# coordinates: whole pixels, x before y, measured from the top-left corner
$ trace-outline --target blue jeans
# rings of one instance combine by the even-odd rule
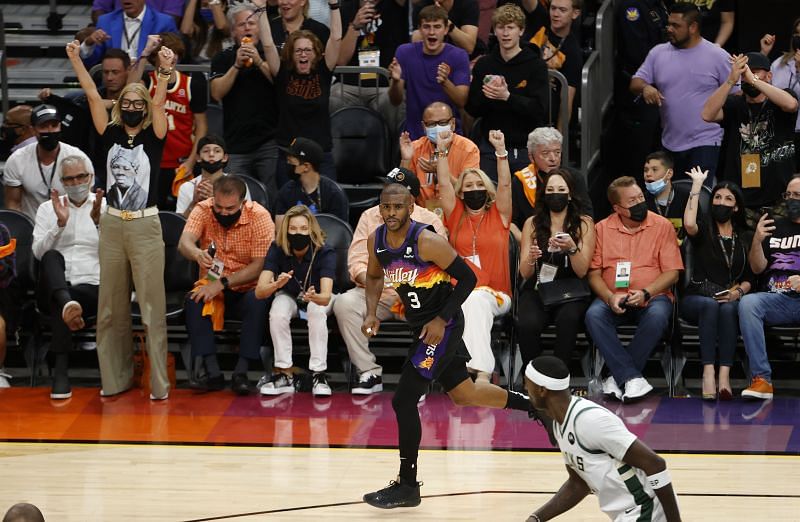
[[[703,171],[708,170],[708,175],[704,184],[710,188],[715,184],[715,176],[719,161],[720,151],[720,146],[716,145],[709,146],[699,146],[681,152],[668,151],[672,157],[674,164],[674,174],[672,180],[689,179],[686,173],[694,167],[699,166]]]
[[[259,180],[265,185],[270,201],[270,206],[273,207],[275,202],[278,187],[276,179],[276,169],[278,165],[278,154],[279,150],[275,140],[269,140],[261,145],[253,151],[245,154],[230,154],[226,171],[231,174],[244,174]]]
[[[239,292],[225,289],[225,317],[242,321],[239,353],[241,357],[250,360],[260,360],[260,348],[263,343],[266,327],[266,315],[267,301],[255,298],[255,291]],[[210,317],[201,315],[204,302],[196,303],[187,297],[185,307],[185,320],[193,357],[216,354],[214,334]]]
[[[720,366],[732,366],[738,334],[738,301],[734,301],[720,304],[712,298],[698,295],[688,295],[680,302],[680,315],[689,323],[698,326],[701,357],[702,364],[707,365],[715,363],[718,354]]]
[[[757,292],[743,297],[739,306],[739,320],[741,332],[750,366],[751,377],[759,376],[771,383],[771,368],[767,356],[764,325],[783,325],[800,323],[800,298],[790,297],[781,293]]]
[[[669,298],[664,295],[660,295],[651,299],[645,308],[627,311],[620,315],[614,313],[608,305],[600,299],[595,299],[586,313],[585,322],[587,331],[603,356],[617,384],[621,387],[629,380],[642,376],[642,372],[648,358],[658,343],[662,340],[669,324],[673,306]],[[623,325],[637,325],[636,331],[627,348],[623,347],[617,334],[616,327]]]

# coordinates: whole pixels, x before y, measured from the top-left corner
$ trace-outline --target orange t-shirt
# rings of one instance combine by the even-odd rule
[[[480,216],[472,216],[467,213],[462,200],[457,198],[455,207],[449,216],[445,218],[445,225],[449,232],[449,241],[459,255],[464,258],[476,274],[478,280],[476,286],[487,286],[511,296],[510,281],[509,256],[509,225],[505,225],[495,203],[490,207],[488,211]],[[477,254],[480,266],[468,259]],[[473,237],[475,246],[475,252],[473,252]]]
[[[414,151],[409,168],[416,174],[420,182],[420,193],[416,204],[429,209],[443,206],[433,201],[428,204],[428,200],[436,200],[436,191],[433,174],[425,172],[419,168],[418,161],[420,157],[430,160],[435,149],[434,145],[425,135],[412,143]],[[470,140],[459,135],[455,135],[450,147],[447,158],[451,176],[453,183],[457,179],[461,172],[468,168],[480,168],[480,154],[477,145]]]
[[[683,264],[674,227],[669,220],[649,211],[641,226],[634,232],[627,230],[616,213],[596,224],[596,246],[589,269],[601,269],[603,281],[610,290],[617,292],[625,292],[629,289],[639,290],[651,283],[663,272],[671,270],[683,270]],[[628,288],[615,289],[617,262],[631,262],[630,279]],[[664,293],[672,300],[673,295],[669,291]]]

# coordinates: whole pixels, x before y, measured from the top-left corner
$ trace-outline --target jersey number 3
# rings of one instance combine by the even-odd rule
[[[421,308],[421,303],[416,292],[408,292],[407,296],[408,296],[412,308],[417,309]]]

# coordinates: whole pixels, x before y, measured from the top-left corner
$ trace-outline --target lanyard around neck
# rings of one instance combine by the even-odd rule
[[[60,147],[56,157],[51,170],[49,182],[46,178],[42,166],[41,161],[39,157],[38,145],[36,150],[37,166],[43,183],[46,187],[48,195],[48,197],[52,186],[53,179],[56,171],[59,156],[60,152]]]

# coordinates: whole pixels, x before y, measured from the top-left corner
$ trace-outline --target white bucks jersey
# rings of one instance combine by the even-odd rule
[[[646,475],[641,469],[633,468],[621,460],[636,439],[619,418],[607,409],[587,399],[572,397],[563,425],[554,422],[555,436],[566,464],[580,476],[598,498],[601,510],[616,521],[651,521],[665,520],[661,505],[646,480]]]

